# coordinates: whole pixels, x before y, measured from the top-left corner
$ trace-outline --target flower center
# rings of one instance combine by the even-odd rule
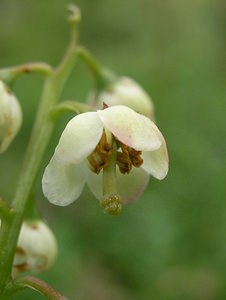
[[[87,159],[90,168],[94,173],[99,174],[101,170],[108,166],[109,162],[109,159],[112,154],[113,148],[113,142],[115,142],[117,146],[116,157],[116,163],[119,169],[122,174],[130,173],[133,166],[139,168],[143,164],[143,160],[141,157],[142,152],[129,147],[115,139],[111,133],[104,128],[102,136],[95,150],[91,153]]]
[[[102,136],[98,144],[95,149],[87,159],[89,167],[94,173],[99,174],[103,168],[103,196],[100,200],[100,204],[104,211],[112,215],[118,215],[121,211],[123,202],[120,195],[117,192],[116,165],[122,174],[130,173],[132,166],[139,167],[143,164],[143,160],[141,157],[142,152],[129,147],[124,144],[116,139],[107,129],[104,129]]]

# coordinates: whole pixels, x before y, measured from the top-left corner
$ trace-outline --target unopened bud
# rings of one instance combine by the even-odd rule
[[[81,19],[81,12],[79,8],[79,7],[74,4],[69,4],[68,7],[69,12],[71,13],[69,17],[69,21],[73,22],[77,22],[76,23],[80,21]]]
[[[18,273],[25,272],[29,271],[30,272],[36,273],[44,271],[51,267],[56,257],[57,251],[57,245],[56,240],[52,232],[48,226],[43,222],[39,220],[30,222],[26,221],[22,225],[17,246],[13,264],[13,276],[15,277]]]
[[[116,194],[111,194],[109,195],[104,195],[102,199],[100,201],[100,206],[105,210],[103,211],[109,214],[117,216],[121,213],[122,207],[122,203],[120,195]]]
[[[107,89],[101,92],[98,98],[98,108],[101,108],[103,102],[107,104],[108,106],[123,105],[127,106],[139,113],[148,117],[152,119],[154,118],[154,106],[152,101],[149,95],[145,92],[143,88],[133,80],[129,78],[125,77],[121,77],[111,86]]]
[[[21,126],[22,120],[22,114],[21,109],[19,103],[17,99],[7,88],[5,84],[1,81],[0,82],[0,153],[4,152],[8,147],[15,136],[19,130]]]

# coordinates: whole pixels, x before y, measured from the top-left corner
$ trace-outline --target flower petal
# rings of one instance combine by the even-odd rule
[[[55,151],[56,158],[63,163],[79,163],[83,160],[94,150],[100,139],[103,131],[103,126],[96,112],[86,112],[88,113],[83,113],[76,116],[68,123],[62,134],[58,145]]]
[[[144,152],[142,153],[142,157],[144,161],[143,165],[140,167],[142,168],[148,173],[156,178],[160,180],[165,178],[168,172],[169,165],[169,161],[167,149],[165,141],[162,135],[162,144],[160,148],[156,150],[152,151]]]
[[[142,195],[148,184],[150,176],[144,171],[140,168],[133,168],[131,172],[128,174],[123,174],[119,172],[117,177],[118,191],[120,195],[121,195],[123,199],[123,203],[126,204],[130,203],[136,200]]]
[[[77,165],[69,164],[63,164],[56,160],[55,156],[53,156],[49,164],[45,169],[42,181],[42,186],[43,192],[46,197],[48,201],[56,205],[63,206],[68,205],[77,199],[80,195],[83,189],[86,179],[86,165],[82,163]]]
[[[1,80],[0,83],[0,153],[3,153],[9,146],[17,134],[21,126],[22,122],[22,111],[18,100],[15,95],[8,91],[8,90]]]
[[[127,204],[132,202],[139,198],[142,194],[146,188],[149,180],[149,176],[145,171],[140,168],[139,169],[135,168],[133,168],[131,172],[128,174],[123,174],[119,171],[117,171],[117,190],[118,194],[122,197],[123,204]],[[98,175],[92,172],[89,172],[89,174],[87,182],[88,186],[95,197],[99,200],[102,198],[103,194],[103,173],[98,174]]]
[[[139,84],[132,79],[127,77],[122,77],[117,80],[115,84],[108,89],[102,91],[99,97],[98,107],[101,107],[103,102],[110,106],[120,105],[124,105],[129,107],[135,111],[152,119],[153,119],[154,115],[154,106],[152,101],[148,94],[144,90]]]
[[[128,107],[121,105],[113,106],[103,110],[98,111],[99,116],[103,123],[106,128],[113,133],[116,138],[126,145],[135,149],[139,151],[146,151],[158,149],[161,145],[161,140],[158,135],[156,131],[156,126],[151,120],[144,116],[137,113]]]

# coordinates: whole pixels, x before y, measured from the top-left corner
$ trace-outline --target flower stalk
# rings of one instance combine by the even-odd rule
[[[13,214],[13,213],[10,209],[5,201],[2,201],[4,200],[0,198],[0,220],[2,220],[2,221],[6,221],[6,222],[12,218]],[[0,222],[1,225],[1,221]]]
[[[52,73],[52,68],[49,64],[41,62],[31,62],[33,63],[29,63],[20,65],[13,67],[8,68],[4,68],[0,70],[0,79],[9,84],[10,84],[17,79],[22,75],[26,74],[35,73],[42,74],[40,75],[46,76]]]
[[[77,24],[80,18],[72,15],[69,20],[71,27],[71,41],[64,57],[60,65],[54,70],[48,67],[44,64],[36,66],[38,68],[33,68],[33,71],[42,70],[46,76],[39,107],[36,117],[31,136],[25,156],[21,173],[12,205],[15,215],[8,223],[2,226],[0,238],[0,298],[4,300],[5,289],[10,279],[13,259],[20,230],[29,196],[34,184],[35,179],[37,175],[41,161],[53,131],[55,123],[53,121],[50,116],[53,108],[59,99],[61,93],[65,83],[72,70],[76,60],[77,55],[76,51],[77,37]],[[5,76],[5,80],[10,81],[14,80],[19,74],[26,73],[26,68],[24,66],[31,66],[30,63],[21,67],[11,68],[8,73],[4,70],[0,72],[0,78]],[[70,9],[73,15],[74,11],[75,10]],[[47,68],[40,68],[40,66],[44,66]],[[7,76],[3,74],[12,74]]]
[[[30,288],[36,291],[45,296],[46,296],[47,299],[52,300],[69,300],[69,299],[63,296],[57,291],[50,286],[48,284],[41,280],[31,276],[27,276],[25,277],[21,277],[14,280],[13,285],[11,284],[9,285],[8,290],[6,293],[6,300],[10,299],[9,296],[14,294],[21,290],[25,289],[26,288]]]
[[[80,46],[77,50],[78,54],[79,57],[87,64],[90,69],[91,72],[95,79],[96,83],[96,87],[97,91],[100,91],[105,88],[109,85],[113,83],[116,79],[115,75],[111,72],[105,68],[103,68],[90,52],[84,47]]]

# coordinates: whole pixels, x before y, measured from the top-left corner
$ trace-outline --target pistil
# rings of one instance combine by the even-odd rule
[[[112,152],[108,159],[108,164],[103,170],[103,196],[101,200],[100,198],[100,203],[101,207],[103,207],[105,212],[114,215],[119,215],[121,211],[122,207],[122,205],[121,196],[117,193],[116,172],[116,167],[117,151],[116,144],[117,143],[113,142],[112,147]]]

